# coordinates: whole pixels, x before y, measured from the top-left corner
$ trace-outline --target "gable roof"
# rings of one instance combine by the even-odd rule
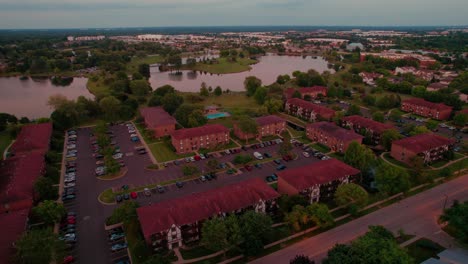
[[[402,101],[402,104],[406,103],[424,107],[441,111],[448,110],[452,111],[452,107],[446,105],[442,103],[433,103],[420,98],[409,98],[411,99],[406,99]]]
[[[335,115],[335,111],[329,108],[312,103],[298,98],[292,98],[287,100],[287,104],[291,104],[306,109],[313,111],[319,115],[325,118],[330,118],[334,116]]]
[[[352,115],[354,116],[349,116],[342,118],[342,121],[349,122],[353,124],[354,125],[356,125],[367,128],[377,133],[381,133],[385,131],[386,130],[395,129],[395,127],[389,124],[386,124],[382,123],[357,115]]]
[[[0,237],[0,264],[4,264],[11,263],[11,258],[14,253],[14,249],[13,244],[18,239],[19,239],[26,227],[28,216],[28,209],[25,209],[8,213],[0,214],[1,231],[2,235]]]
[[[187,128],[176,130],[171,134],[172,137],[176,139],[183,139],[208,135],[222,133],[227,133],[230,131],[225,126],[218,124],[210,124],[199,127],[189,128]]]
[[[175,118],[170,115],[161,107],[146,107],[140,109],[140,113],[143,118],[144,118],[146,123],[151,127],[155,127],[163,125],[167,125],[176,124],[176,122]]]
[[[424,133],[426,134],[421,134],[393,141],[392,145],[398,145],[402,147],[415,153],[419,153],[435,148],[446,145],[449,145],[455,143],[455,139],[450,139],[431,133]]]
[[[298,191],[300,191],[315,185],[327,183],[336,180],[340,179],[346,176],[358,174],[360,171],[336,159],[330,159],[328,160],[318,161],[318,162],[297,168],[289,169],[279,172],[277,174],[279,178],[284,180]]]
[[[40,150],[45,152],[48,150],[50,138],[52,134],[52,123],[43,123],[41,124],[31,124],[23,126],[20,132],[15,141],[10,148],[11,153],[24,152],[34,150]]]
[[[137,213],[145,239],[149,237],[153,234],[169,229],[173,224],[180,226],[209,218],[217,214],[231,212],[248,207],[262,200],[264,201],[273,199],[279,197],[278,193],[261,179],[256,178],[199,193],[192,194],[182,197],[165,201],[148,206],[138,208]]]
[[[351,130],[346,129],[338,126],[331,122],[315,122],[317,123],[309,124],[307,125],[307,129],[314,129],[319,130],[327,134],[327,135],[344,141],[359,140],[363,138],[364,137],[360,135]]]
[[[255,120],[258,125],[261,126],[278,123],[285,122],[285,120],[275,115],[267,115],[269,116],[264,116],[256,118]]]

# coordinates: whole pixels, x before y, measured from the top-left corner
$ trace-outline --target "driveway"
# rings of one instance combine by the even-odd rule
[[[369,225],[382,225],[395,233],[400,229],[404,229],[405,233],[428,238],[438,243],[447,248],[454,247],[454,240],[439,228],[437,220],[443,210],[447,195],[447,207],[452,205],[453,200],[465,201],[468,200],[468,175],[463,176],[401,201],[350,222],[308,239],[302,241],[286,248],[251,262],[252,263],[289,263],[290,259],[299,254],[304,254],[309,256],[319,264],[326,255],[328,250],[338,243],[347,243],[362,235],[367,232]]]

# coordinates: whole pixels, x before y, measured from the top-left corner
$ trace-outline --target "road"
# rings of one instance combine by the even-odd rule
[[[454,243],[453,239],[441,230],[437,222],[438,217],[442,213],[447,194],[447,207],[451,206],[453,200],[465,201],[468,200],[468,174],[458,178],[384,208],[353,221],[308,239],[302,241],[291,246],[251,262],[256,264],[265,263],[289,263],[290,259],[299,254],[303,254],[309,256],[319,264],[326,255],[327,251],[337,243],[347,243],[364,234],[368,229],[368,225],[382,225],[395,233],[400,229],[404,229],[405,233],[428,238],[440,244],[445,247],[452,247]]]

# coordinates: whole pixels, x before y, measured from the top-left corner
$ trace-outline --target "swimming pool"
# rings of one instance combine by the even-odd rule
[[[207,119],[215,119],[223,117],[227,117],[231,115],[230,114],[226,112],[217,112],[219,113],[208,114],[206,115]]]

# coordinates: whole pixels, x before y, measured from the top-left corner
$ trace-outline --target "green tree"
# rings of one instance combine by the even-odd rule
[[[254,76],[249,76],[248,78],[247,76],[244,82],[244,87],[247,93],[247,97],[248,95],[249,97],[254,95],[257,89],[257,88],[261,87],[262,83],[262,81]]]
[[[186,165],[184,166],[183,166],[182,170],[184,175],[186,176],[193,175],[200,172],[199,168],[193,165]]]
[[[372,115],[372,119],[375,121],[379,122],[384,123],[385,120],[384,115],[382,112],[374,112]]]
[[[239,220],[241,235],[244,239],[244,243],[241,245],[243,250],[246,255],[252,256],[258,254],[262,250],[267,237],[271,230],[272,221],[270,217],[264,214],[253,211],[248,211],[241,216]]]
[[[326,228],[334,225],[334,219],[329,210],[327,206],[327,205],[319,203],[314,203],[306,207],[307,212],[310,219],[313,223],[321,228]]]
[[[158,95],[162,97],[166,95],[167,94],[171,93],[175,93],[176,91],[174,87],[170,85],[163,85],[163,86],[156,88],[156,90],[154,92],[155,95]]]
[[[355,141],[350,143],[344,154],[344,162],[351,166],[360,170],[365,174],[375,163],[375,156],[372,151],[367,147]]]
[[[428,128],[425,126],[416,126],[408,133],[412,136],[426,133],[430,132]]]
[[[215,159],[210,159],[209,161],[208,159],[207,165],[210,169],[215,170],[219,164],[219,161]]]
[[[255,100],[259,105],[263,105],[267,97],[267,95],[268,91],[266,87],[261,87],[257,88],[253,96]]]
[[[148,106],[158,106],[162,105],[162,97],[158,95],[154,94],[152,94],[148,102]]]
[[[283,106],[283,102],[282,101],[278,99],[270,98],[265,101],[263,105],[267,108],[268,113],[273,114],[282,111]]]
[[[253,160],[253,158],[249,155],[238,155],[234,158],[233,163],[236,164],[246,164]]]
[[[113,121],[114,121],[118,120],[119,116],[118,117],[119,110],[120,112],[121,105],[120,101],[116,98],[112,96],[107,96],[100,100],[99,104],[101,108],[105,115],[106,120]]]
[[[144,78],[144,76],[138,72],[134,72],[132,75],[132,80],[143,80]]]
[[[150,68],[149,64],[143,63],[145,64],[139,64],[138,67],[138,72],[147,79],[151,78],[150,77]]]
[[[187,127],[197,127],[205,125],[207,122],[208,121],[203,112],[201,109],[195,109],[194,111],[189,114],[188,119]]]
[[[289,155],[290,152],[293,148],[292,144],[287,140],[284,140],[280,145],[278,152],[281,155]]]
[[[352,106],[351,104],[347,110],[345,115],[347,116],[356,115],[362,115],[360,108],[358,105],[352,104]]]
[[[413,87],[411,91],[411,95],[415,96],[416,97],[422,98],[424,97],[426,92],[426,88],[423,86],[416,86],[414,87]]]
[[[214,95],[217,96],[221,96],[222,94],[222,90],[220,86],[217,86],[214,90]]]
[[[402,113],[399,111],[394,109],[393,111],[392,109],[389,115],[389,119],[393,121],[396,121],[401,119],[402,117]]]
[[[292,95],[292,98],[297,98],[302,99],[302,97],[301,93],[297,90],[295,90]]]
[[[201,243],[207,248],[215,252],[226,249],[229,245],[228,240],[228,232],[225,223],[223,219],[215,217],[211,219],[204,222],[202,229],[202,236]]]
[[[343,184],[338,187],[334,195],[335,202],[340,206],[346,206],[349,208],[350,205],[354,205],[358,208],[362,208],[367,204],[368,200],[368,194],[364,188],[359,185],[352,183]]]
[[[174,116],[176,119],[182,126],[187,127],[195,127],[203,125],[207,123],[207,120],[203,113],[203,111],[200,106],[189,104],[183,104],[179,107],[178,107],[174,114]]]
[[[246,117],[241,117],[236,124],[237,126],[240,130],[241,131],[246,134],[255,135],[258,133],[258,125],[256,121],[250,118]],[[246,137],[246,145],[248,140]]]
[[[43,200],[52,200],[57,198],[57,192],[58,192],[57,188],[53,186],[54,182],[49,178],[45,177],[39,177],[36,181],[34,185],[34,190],[38,193],[40,198]]]
[[[384,147],[386,151],[390,151],[392,143],[395,140],[401,139],[403,137],[398,131],[394,129],[390,129],[383,132],[381,136],[381,143],[383,147]]]
[[[16,253],[17,263],[26,264],[37,264],[50,263],[53,261],[60,264],[66,253],[66,247],[65,242],[60,240],[57,234],[53,233],[53,229],[47,228],[45,229],[33,229],[23,234],[23,235],[15,244],[17,251]]]
[[[168,114],[173,114],[177,109],[183,102],[184,101],[183,97],[178,95],[174,93],[166,93],[161,100],[162,106],[166,112],[170,113]]]
[[[292,259],[290,260],[290,264],[315,264],[315,262],[311,260],[308,256],[302,255],[297,255]]]
[[[449,208],[444,210],[443,214],[440,216],[440,220],[447,222],[449,227],[455,231],[454,233],[458,239],[464,243],[468,243],[468,202],[460,203],[457,200],[453,205],[453,206]]]
[[[136,210],[139,206],[137,202],[135,201],[126,201],[123,203],[118,207],[113,210],[112,214],[107,220],[107,224],[111,225],[123,222],[125,223],[129,223],[132,221],[137,219],[137,214]]]
[[[301,230],[303,226],[304,226],[309,222],[309,218],[308,213],[305,207],[301,205],[295,205],[290,212],[285,215],[285,222],[287,222],[293,229],[293,230],[297,232]]]
[[[46,200],[42,202],[38,205],[39,206],[34,207],[32,211],[34,215],[38,216],[40,219],[48,225],[59,222],[65,215],[66,214],[66,210],[63,204],[58,204],[57,202],[50,200]]]
[[[146,96],[151,90],[151,88],[147,80],[132,80],[130,83],[130,89],[132,93],[133,94],[137,96]]]
[[[375,179],[377,187],[380,191],[388,195],[392,195],[401,192],[407,192],[410,188],[410,184],[409,175],[407,171],[403,169],[396,167],[386,163],[387,162],[382,162],[377,168],[375,174]]]
[[[461,113],[457,113],[453,118],[453,124],[457,126],[463,126],[467,124],[468,122],[468,114]]]
[[[201,87],[200,90],[200,95],[206,97],[210,96],[209,95],[209,91],[204,82],[203,82]]]
[[[426,127],[430,130],[435,130],[438,126],[438,122],[434,120],[430,120],[426,122]]]

